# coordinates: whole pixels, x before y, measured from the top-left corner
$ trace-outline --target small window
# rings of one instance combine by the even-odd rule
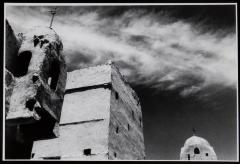
[[[127,128],[128,126],[128,132],[130,129],[130,125],[128,123]]]
[[[200,154],[200,150],[196,147],[194,150],[194,154]]]
[[[140,127],[142,124],[142,119],[143,118],[139,117]]]
[[[85,154],[83,155],[89,156],[87,155],[91,155],[91,149],[84,149],[83,153]]]
[[[119,127],[117,125],[116,130],[117,135],[119,132]]]
[[[132,115],[134,121],[135,120],[134,111],[132,111]]]
[[[206,156],[208,156],[208,153],[206,153]]]
[[[118,101],[119,96],[117,92],[115,92],[115,97]]]
[[[62,158],[59,156],[54,156],[52,157],[43,157],[43,159],[51,160],[60,159]]]
[[[115,151],[114,153],[114,157],[116,158],[117,157],[117,153]]]
[[[188,160],[190,160],[190,154],[188,154]]]
[[[32,159],[35,155],[35,153],[32,153],[31,156]]]

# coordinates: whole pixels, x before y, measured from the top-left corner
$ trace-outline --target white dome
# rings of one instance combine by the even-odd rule
[[[192,136],[186,140],[184,145],[181,149],[180,158],[182,160],[217,160],[217,157],[214,151],[213,146],[212,148],[208,141],[203,138],[196,136]]]
[[[206,140],[203,138],[197,136],[193,136],[191,137],[186,140],[184,145],[187,146],[185,145],[190,145],[188,146],[193,145],[206,145],[210,146],[210,145],[207,140]]]

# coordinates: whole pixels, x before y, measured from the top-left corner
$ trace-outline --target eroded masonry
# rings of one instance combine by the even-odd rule
[[[62,53],[63,45],[59,37],[53,29],[46,27],[36,27],[23,34],[15,35],[11,27],[7,22],[6,27],[5,88],[5,159],[25,159],[40,160],[44,159],[87,160],[131,159],[145,159],[145,154],[142,115],[140,103],[136,94],[121,75],[117,67],[110,63],[103,65],[76,70],[72,72],[66,72],[66,64]]]

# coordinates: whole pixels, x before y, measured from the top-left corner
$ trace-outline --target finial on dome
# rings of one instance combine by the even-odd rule
[[[196,133],[196,132],[195,128],[192,128],[193,134],[194,137]]]

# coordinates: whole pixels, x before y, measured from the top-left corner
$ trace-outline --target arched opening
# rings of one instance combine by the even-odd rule
[[[194,147],[194,154],[200,154],[200,150],[196,147],[195,149]]]
[[[32,57],[32,53],[29,51],[24,51],[20,53],[17,57],[17,66],[15,71],[14,72],[14,76],[19,77],[23,76],[27,74],[30,61]]]
[[[51,89],[55,91],[57,87],[58,80],[60,72],[60,66],[58,61],[57,60],[53,60],[55,61],[51,62],[50,68],[49,72],[48,83]]]

